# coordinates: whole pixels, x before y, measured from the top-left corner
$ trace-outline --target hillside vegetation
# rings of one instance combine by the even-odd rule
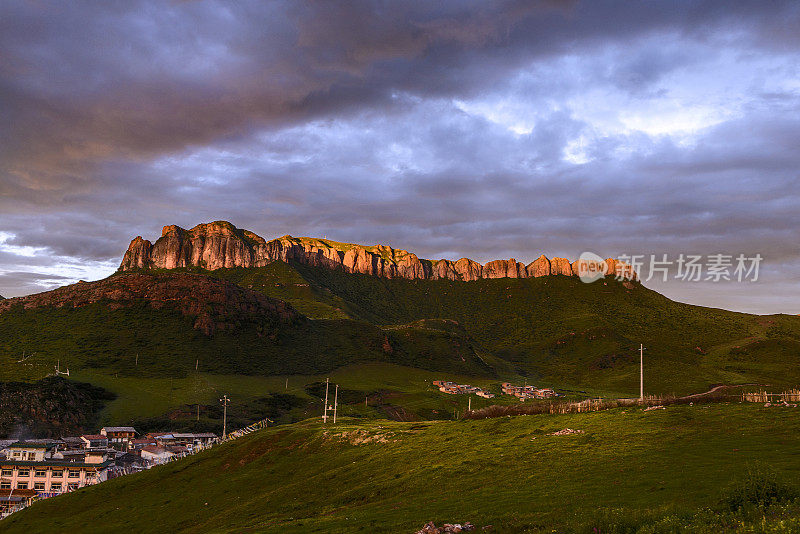
[[[0,382],[0,436],[12,436],[16,438],[51,437],[89,432],[95,429],[99,413],[106,403],[114,399],[115,395],[103,389],[90,384],[67,380],[61,377],[50,377],[34,382]]]
[[[0,311],[0,358],[8,363],[0,368],[0,379],[32,378],[46,366],[60,362],[77,370],[88,368],[109,370],[119,375],[145,377],[184,377],[195,369],[220,374],[263,375],[320,373],[359,361],[384,361],[428,369],[491,376],[495,371],[476,354],[471,341],[463,329],[439,321],[386,330],[365,321],[346,319],[306,319],[283,301],[216,278],[177,272],[122,274],[100,282],[82,283],[12,302]]]

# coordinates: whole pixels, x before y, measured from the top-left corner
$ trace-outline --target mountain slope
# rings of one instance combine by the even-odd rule
[[[126,404],[145,406],[136,414],[114,402],[108,424],[187,411],[186,405],[215,403],[218,391],[245,391],[241,403],[273,402],[264,396],[286,393],[285,375],[295,375],[300,396],[311,403],[319,401],[302,393],[304,384],[319,382],[332,372],[372,363],[385,365],[364,384],[350,382],[349,388],[367,397],[391,399],[385,413],[439,418],[455,416],[467,399],[443,396],[430,387],[430,379],[450,378],[491,387],[504,380],[556,387],[578,396],[635,396],[639,389],[639,343],[645,345],[645,392],[656,394],[703,392],[716,384],[769,384],[779,389],[800,384],[800,318],[792,316],[756,316],[676,303],[632,280],[606,279],[587,285],[574,276],[552,275],[476,279],[472,281],[375,276],[293,260],[275,260],[258,267],[142,269],[123,270],[103,281],[77,284],[37,295],[0,301],[0,380],[36,380],[53,373],[55,367],[72,370],[72,376],[115,392]],[[210,241],[217,247],[235,251],[234,243],[259,240],[244,231],[223,227],[234,234],[234,241]],[[408,378],[391,388],[397,372]],[[308,405],[290,418],[309,416]],[[435,371],[437,375],[421,377],[415,370]],[[375,416],[372,406],[361,415]],[[511,401],[500,396],[492,402]]]
[[[800,353],[791,350],[800,338],[800,318],[792,316],[756,316],[674,302],[636,282],[620,282],[610,279],[586,285],[574,277],[552,276],[523,279],[497,279],[466,282],[443,280],[424,281],[382,278],[302,265],[277,262],[256,269],[218,269],[211,275],[241,282],[268,295],[280,294],[295,306],[326,316],[335,313],[382,325],[405,324],[425,318],[454,319],[487,352],[508,362],[517,372],[548,383],[622,395],[638,393],[638,344],[645,344],[647,391],[654,393],[687,393],[706,390],[714,383],[767,383],[794,387],[800,379]],[[788,347],[771,358],[762,357],[764,351],[736,354],[739,349],[759,340],[776,340]]]
[[[328,371],[358,361],[384,361],[422,368],[489,376],[495,372],[477,356],[466,334],[432,329],[430,338],[408,338],[413,328],[386,331],[370,323],[345,319],[309,320],[284,302],[220,279],[198,274],[171,272],[122,274],[97,282],[81,283],[37,295],[4,301],[0,306],[0,379],[33,378],[37,376],[15,376],[16,372],[35,371],[37,363],[46,369],[60,360],[64,367],[103,369],[126,376],[184,376],[198,368],[206,372],[249,375],[310,374]],[[22,362],[18,361],[25,352],[37,354]]]
[[[111,311],[137,304],[144,304],[155,310],[174,310],[194,319],[194,327],[209,336],[218,330],[234,331],[243,323],[260,323],[263,328],[270,325],[299,323],[303,317],[282,301],[267,297],[262,293],[250,291],[239,286],[213,277],[186,273],[157,274],[153,273],[135,273],[90,283],[82,282],[50,291],[19,298],[6,300],[0,304],[0,313],[15,310],[28,310],[40,308],[79,308],[101,302]]]

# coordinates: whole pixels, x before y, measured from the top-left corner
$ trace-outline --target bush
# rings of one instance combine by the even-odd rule
[[[748,465],[743,476],[732,484],[723,499],[723,506],[729,510],[735,512],[750,507],[767,507],[774,504],[791,502],[800,496],[796,487],[786,482],[781,476],[768,466],[758,464]]]

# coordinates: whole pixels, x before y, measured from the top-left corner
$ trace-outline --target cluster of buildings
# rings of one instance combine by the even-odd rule
[[[523,401],[527,399],[542,399],[551,398],[557,396],[554,390],[550,388],[538,388],[530,385],[520,386],[514,385],[506,382],[501,384],[502,392],[505,394],[514,396]]]
[[[523,401],[529,399],[545,399],[559,396],[552,388],[539,388],[529,385],[520,386],[505,382],[501,384],[502,393],[516,397]],[[474,394],[486,398],[492,398],[496,396],[487,390],[466,384],[458,384],[454,382],[441,380],[434,380],[433,385],[437,387],[441,392],[449,394]]]
[[[210,446],[218,441],[217,435],[210,433],[175,433],[169,432],[153,433],[137,438],[137,433],[133,427],[103,427],[99,433],[58,439],[26,440],[22,441],[10,440],[0,441],[0,518],[29,504],[34,500],[53,496],[151,467]]]
[[[458,384],[453,382],[440,380],[436,380],[432,382],[441,392],[449,394],[474,394],[486,398],[493,398],[495,395],[487,390],[474,386],[466,384]]]

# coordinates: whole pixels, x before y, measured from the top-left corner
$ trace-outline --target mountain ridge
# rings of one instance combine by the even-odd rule
[[[199,267],[210,270],[239,267],[261,267],[278,260],[381,277],[426,280],[443,279],[461,281],[500,278],[531,278],[552,275],[578,276],[588,262],[584,260],[569,261],[565,258],[548,258],[543,254],[527,265],[512,258],[508,260],[495,260],[482,264],[468,258],[453,261],[444,259],[434,260],[419,258],[416,254],[384,245],[367,246],[315,238],[284,236],[269,241],[250,231],[241,229],[226,221],[199,224],[188,231],[176,225],[164,226],[161,237],[154,243],[139,236],[131,241],[118,270],[123,271],[147,268],[172,269],[186,267]],[[638,275],[625,263],[612,258],[597,262],[596,268],[606,274],[636,280]]]
[[[279,323],[290,323],[304,320],[303,316],[285,302],[220,279],[192,273],[175,273],[170,276],[159,276],[148,273],[127,273],[123,276],[118,276],[94,282],[81,282],[40,293],[12,299],[4,299],[0,304],[0,314],[16,308],[27,310],[45,307],[76,308],[102,302],[111,310],[142,302],[154,309],[174,309],[194,319],[194,328],[210,335],[219,330],[235,330],[235,324],[243,320],[268,317]]]

